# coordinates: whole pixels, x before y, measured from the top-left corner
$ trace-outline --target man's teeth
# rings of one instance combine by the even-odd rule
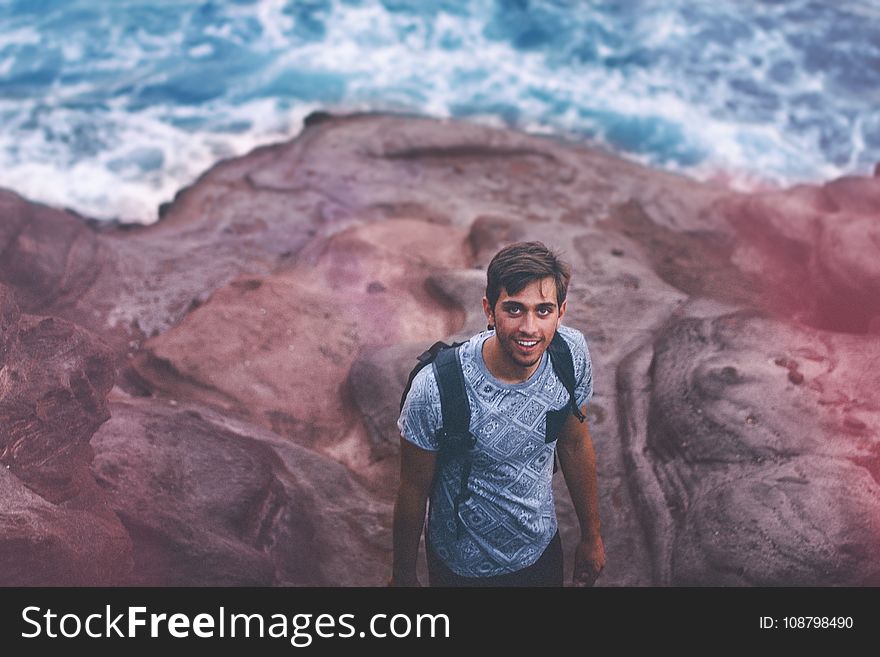
[[[516,340],[517,343],[525,347],[530,347],[535,346],[538,342],[537,340],[533,341],[528,341]]]

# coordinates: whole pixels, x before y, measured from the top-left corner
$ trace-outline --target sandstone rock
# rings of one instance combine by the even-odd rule
[[[425,288],[425,274],[433,270],[464,265],[463,235],[457,228],[401,219],[363,225],[346,230],[302,253],[298,263],[269,277],[238,279],[219,291],[172,330],[148,342],[133,367],[152,388],[181,398],[200,399],[269,428],[302,444],[329,454],[366,474],[381,453],[374,455],[346,386],[350,369],[359,352],[401,342],[428,341],[451,332],[460,321],[461,312]]]
[[[691,585],[722,584],[784,585],[877,584],[880,572],[873,560],[864,558],[880,549],[880,521],[876,513],[880,499],[880,484],[877,480],[880,446],[867,428],[880,424],[879,374],[869,364],[880,355],[876,340],[791,326],[743,313],[707,319],[684,317],[669,323],[653,345],[653,357],[645,375],[645,358],[626,363],[625,375],[633,382],[642,371],[649,383],[641,392],[649,397],[648,404],[630,403],[626,410],[634,415],[625,436],[634,478],[641,490],[655,491],[644,499],[644,522],[650,528],[656,580],[661,583]],[[803,386],[791,380],[790,371],[801,371]]]
[[[874,558],[880,543],[880,523],[876,511],[880,498],[880,487],[866,470],[847,461],[807,456],[797,456],[782,462],[747,469],[741,476],[709,476],[689,509],[673,550],[674,583],[684,585],[839,586],[877,586],[880,581],[880,567]]]
[[[97,433],[92,440],[96,454],[92,469],[133,541],[134,566],[127,584],[160,586],[246,585],[251,586],[362,585],[379,583],[387,574],[387,528],[381,520],[389,514],[389,508],[373,501],[343,466],[259,428],[227,419],[200,405],[159,403],[152,400],[118,398],[112,404],[113,417]],[[354,553],[358,555],[356,568],[351,563]]]
[[[28,488],[4,467],[0,467],[0,586],[106,586],[123,584],[131,567],[131,541],[115,516],[88,508],[69,508],[51,503]]]
[[[880,326],[876,245],[878,178],[855,178],[759,194],[740,194],[627,162],[595,149],[464,123],[379,115],[321,116],[309,121],[299,138],[218,164],[175,198],[152,227],[103,226],[0,192],[0,278],[24,312],[0,302],[0,403],[15,427],[74,426],[78,436],[69,446],[51,447],[37,430],[23,442],[56,457],[21,465],[6,489],[24,509],[54,504],[60,516],[26,535],[67,534],[72,499],[77,511],[125,527],[136,567],[119,550],[111,576],[97,575],[72,547],[34,555],[34,565],[58,556],[76,565],[44,568],[48,580],[203,584],[382,584],[390,561],[391,503],[397,482],[397,409],[403,383],[416,355],[436,340],[462,339],[486,326],[480,305],[488,259],[509,241],[538,239],[562,251],[575,270],[564,322],[586,333],[594,360],[595,393],[588,414],[599,462],[600,508],[609,562],[599,584],[876,584],[878,447],[877,380],[870,367]],[[86,472],[88,435],[107,418],[106,383],[99,375],[110,362],[119,369],[108,421],[95,434],[97,489]],[[48,354],[46,374],[34,388],[9,383],[23,354]],[[572,546],[577,524],[560,477],[556,480],[560,525],[567,546]],[[92,367],[85,334],[70,321],[99,335],[109,347]],[[2,520],[0,538],[23,536],[13,520]],[[43,339],[71,347],[67,357],[40,348]]]
[[[719,203],[719,208],[739,236],[734,257],[739,267],[755,274],[765,281],[763,307],[787,317],[795,317],[812,325],[830,330],[859,333],[875,330],[880,321],[880,261],[877,257],[880,247],[876,218],[880,207],[880,179],[849,177],[828,183],[820,188],[801,188],[747,197],[732,197]]]
[[[0,190],[0,249],[4,256],[0,262],[0,280],[12,289],[17,303],[27,312],[38,313],[63,307],[82,295],[94,281],[100,270],[99,241],[94,233],[86,224],[67,213],[29,202],[8,191]]]
[[[3,330],[0,345],[0,529],[0,583],[7,585],[104,585],[118,583],[130,567],[130,541],[88,471],[92,455],[89,440],[94,432],[109,416],[105,399],[113,382],[114,368],[108,353],[98,340],[73,324],[57,318],[22,315],[6,288],[0,285],[0,324]]]

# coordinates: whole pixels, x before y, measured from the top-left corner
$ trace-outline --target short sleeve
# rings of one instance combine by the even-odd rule
[[[404,439],[423,449],[430,451],[439,451],[439,445],[437,438],[437,433],[442,423],[442,414],[439,391],[433,371],[433,367],[429,365],[425,367],[416,375],[405,401],[397,423],[398,428]]]
[[[563,336],[568,343],[572,353],[576,382],[575,397],[579,409],[591,399],[593,393],[592,370],[591,357],[586,339],[582,332],[566,327],[560,327]]]

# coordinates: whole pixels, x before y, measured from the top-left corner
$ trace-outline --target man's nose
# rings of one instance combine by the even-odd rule
[[[521,326],[521,330],[525,333],[529,335],[533,335],[536,330],[537,326],[537,319],[533,313],[524,313],[523,320]]]

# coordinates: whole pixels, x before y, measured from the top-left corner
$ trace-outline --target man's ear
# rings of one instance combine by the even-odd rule
[[[557,329],[559,324],[565,313],[567,306],[567,300],[563,301],[559,308],[559,312],[557,324]]]
[[[494,310],[490,307],[488,298],[484,296],[482,302],[483,304],[483,309],[488,321],[489,327],[494,328],[495,323],[494,316]]]

